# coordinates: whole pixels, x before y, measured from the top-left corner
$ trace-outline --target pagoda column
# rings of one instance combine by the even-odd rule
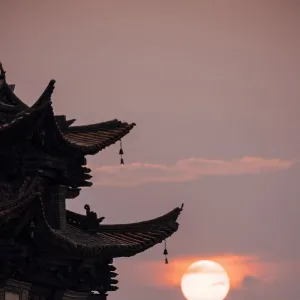
[[[5,300],[5,292],[4,287],[1,286],[0,289],[0,300]]]
[[[44,195],[44,203],[47,220],[52,228],[57,229],[64,229],[66,225],[66,199],[67,187],[62,185],[58,185],[56,186],[50,186],[46,188]]]

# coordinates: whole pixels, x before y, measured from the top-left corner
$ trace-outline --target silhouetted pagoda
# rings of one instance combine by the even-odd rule
[[[30,108],[14,94],[14,85],[8,85],[2,65],[0,65],[0,211],[0,299],[106,299],[107,292],[117,290],[115,268],[112,264],[114,258],[133,256],[154,246],[172,235],[178,228],[177,219],[182,209],[178,208],[156,219],[137,223],[118,225],[103,225],[99,223],[105,218],[98,218],[96,213],[91,211],[89,206],[85,205],[86,215],[79,214],[66,209],[66,199],[74,198],[79,195],[81,187],[91,186],[90,177],[90,169],[87,169],[85,156],[95,154],[118,141],[130,132],[135,125],[116,120],[85,126],[71,126],[75,120],[67,120],[65,116],[54,116],[51,100],[51,95],[54,89],[55,80],[51,81],[38,100]],[[121,148],[120,155],[124,154]]]

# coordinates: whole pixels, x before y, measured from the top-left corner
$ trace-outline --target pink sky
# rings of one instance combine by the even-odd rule
[[[253,257],[257,268],[250,272],[240,272],[239,283],[229,295],[228,300],[299,299],[299,279],[300,243],[298,234],[300,203],[299,177],[300,141],[299,100],[300,6],[297,0],[206,0],[91,0],[87,1],[71,0],[33,1],[1,0],[0,37],[0,57],[7,71],[8,80],[16,85],[16,92],[27,104],[33,104],[51,78],[58,80],[53,100],[56,111],[77,119],[77,124],[105,121],[115,117],[138,125],[124,141],[126,169],[119,171],[118,146],[112,146],[88,161],[94,168],[95,187],[85,190],[79,198],[68,202],[68,207],[81,212],[86,202],[110,223],[134,221],[155,217],[184,202],[186,207],[180,219],[181,228],[169,241],[170,262],[174,268],[190,258],[223,257],[229,265],[245,270],[254,265],[244,257]],[[179,287],[170,284],[154,284],[156,266],[163,264],[162,245],[133,258],[116,260],[120,290],[110,294],[109,299],[183,300]],[[165,268],[164,275],[171,271]]]

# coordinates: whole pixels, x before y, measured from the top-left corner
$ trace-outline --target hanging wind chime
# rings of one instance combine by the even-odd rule
[[[165,257],[165,264],[166,264],[170,263],[168,261],[168,256],[167,243],[165,239],[164,242],[164,249],[163,254]]]
[[[123,165],[124,165],[124,161],[123,156],[124,153],[122,145],[122,141],[120,138],[120,148],[119,152],[120,158],[120,164]]]
[[[164,241],[164,249],[163,254],[165,257],[165,264],[169,264],[168,255],[167,245],[167,241],[165,239]],[[182,211],[184,206],[184,204],[183,202],[180,208],[180,211]]]

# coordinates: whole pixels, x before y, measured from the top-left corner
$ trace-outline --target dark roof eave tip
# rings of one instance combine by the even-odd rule
[[[183,212],[184,204],[184,203],[183,202],[179,208],[181,212],[182,210]]]

